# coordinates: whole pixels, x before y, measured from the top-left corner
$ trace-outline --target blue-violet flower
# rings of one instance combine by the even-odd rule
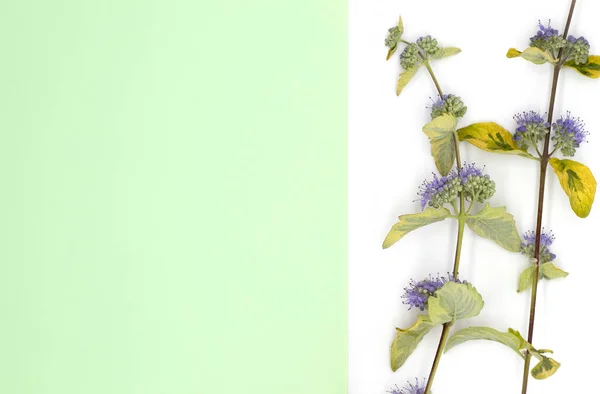
[[[555,147],[561,150],[564,156],[568,156],[570,157],[574,156],[576,149],[580,147],[581,143],[583,143],[588,133],[585,129],[585,124],[578,118],[573,117],[569,111],[567,115],[560,118],[553,125],[554,134],[552,139],[555,143]]]
[[[441,276],[434,277],[430,275],[429,277],[417,282],[411,279],[409,286],[405,288],[405,292],[402,297],[404,299],[403,303],[409,306],[409,310],[416,307],[422,311],[427,309],[428,301],[429,297],[434,296],[436,291],[440,288],[447,282],[452,281],[458,283],[466,283],[454,278],[450,273],[447,277],[439,277]]]
[[[551,28],[550,21],[546,27],[540,22],[538,23],[539,29],[536,34],[536,35],[530,38],[530,44],[532,47],[536,47],[544,51],[550,51],[553,53],[558,50],[562,48],[566,45],[566,40],[559,34],[558,30]]]
[[[467,113],[467,108],[464,104],[461,98],[452,94],[445,94],[438,99],[431,107],[431,118],[433,119],[438,117],[444,114],[450,114],[458,118],[462,117]]]
[[[521,147],[526,148],[531,144],[535,145],[544,138],[550,126],[545,117],[540,115],[539,112],[531,111],[518,114],[514,116],[514,120],[516,121],[518,126],[514,134],[513,138]]]
[[[425,378],[421,383],[416,377],[414,386],[412,383],[407,381],[406,385],[401,389],[397,386],[391,390],[387,391],[391,394],[424,394],[426,388],[426,384],[427,380]]]
[[[540,242],[540,250],[539,263],[542,264],[552,261],[556,258],[556,255],[550,252],[549,248],[555,239],[554,235],[550,232],[542,231]],[[535,241],[536,235],[535,231],[528,231],[523,236],[523,240],[521,246],[521,253],[526,256],[530,258],[535,258]]]

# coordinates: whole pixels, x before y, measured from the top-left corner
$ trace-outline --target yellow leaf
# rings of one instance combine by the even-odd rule
[[[510,48],[507,53],[507,58],[511,58],[520,57],[522,53],[523,52],[521,52],[514,48]]]
[[[485,122],[481,123],[476,123],[458,130],[459,140],[468,142],[481,149],[490,152],[517,155],[533,159],[536,159],[524,149],[518,147],[514,141],[511,133],[500,125],[492,122]]]
[[[424,211],[419,213],[403,215],[399,217],[399,222],[395,224],[389,232],[384,241],[383,246],[384,249],[388,248],[394,244],[410,232],[419,228],[435,222],[441,221],[451,216],[451,212],[445,208],[436,209],[429,207]]]
[[[402,91],[407,84],[411,80],[418,70],[419,66],[416,66],[401,73],[398,80],[397,85],[396,94],[399,96]]]
[[[566,159],[560,160],[556,158],[552,158],[549,162],[558,178],[561,186],[569,198],[571,207],[578,217],[584,218],[588,216],[591,210],[595,195],[597,183],[592,173],[588,167],[576,161]]]
[[[566,62],[565,65],[576,70],[581,74],[588,77],[595,79],[600,78],[600,56],[593,55],[588,57],[588,61],[584,64],[578,65],[571,61]]]

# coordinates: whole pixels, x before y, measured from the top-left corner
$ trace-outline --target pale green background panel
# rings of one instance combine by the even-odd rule
[[[272,0],[220,2],[171,0],[155,1],[10,1],[0,5],[1,82],[0,151],[2,230],[0,286],[0,392],[9,394],[254,393],[340,394],[346,392],[346,2],[341,0],[289,2]]]

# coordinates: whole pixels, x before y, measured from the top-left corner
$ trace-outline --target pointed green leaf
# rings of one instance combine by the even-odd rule
[[[398,370],[415,350],[417,346],[423,338],[434,326],[427,315],[419,315],[416,322],[409,328],[405,330],[397,328],[397,333],[391,348],[391,367],[393,371]]]
[[[445,352],[456,346],[468,341],[475,340],[485,340],[494,341],[505,345],[513,350],[523,358],[524,358],[523,354],[519,351],[521,348],[521,338],[511,332],[501,332],[492,328],[486,327],[471,327],[460,330],[453,334],[446,345]]]
[[[437,117],[423,127],[423,131],[429,138],[431,145],[431,152],[439,172],[445,177],[450,172],[453,166],[456,154],[454,140],[454,132],[456,129],[458,121],[452,114],[444,114]]]
[[[389,48],[386,58],[386,60],[389,60],[396,50],[397,49],[397,45],[392,46],[394,47]]]
[[[588,57],[588,61],[584,64],[579,65],[572,61],[569,61],[564,64],[566,66],[574,69],[581,74],[590,78],[596,79],[600,77],[600,56],[593,55]]]
[[[458,283],[451,281],[444,284],[441,288],[436,291],[435,296],[428,298],[428,306],[429,318],[433,324],[441,324],[454,321],[460,319],[464,319],[476,316],[479,314],[484,304],[482,297],[472,285],[467,283]]]
[[[547,52],[535,47],[528,47],[524,52],[519,51],[514,48],[509,49],[506,56],[509,58],[521,57],[535,64],[543,64],[548,62],[552,63],[556,63],[556,59],[552,55]]]
[[[404,27],[403,24],[402,19],[403,18],[399,17],[398,25],[399,37],[401,37],[404,31]],[[390,58],[396,50],[397,49],[397,45],[395,45],[389,49],[388,52],[386,59],[387,60],[391,59]]]
[[[397,25],[399,30],[400,36],[404,33],[404,28],[403,21],[401,16],[399,16],[398,24]]]
[[[542,360],[531,370],[531,374],[535,379],[542,380],[547,378],[553,375],[557,371],[561,364],[556,361],[552,358],[542,357]]]
[[[400,74],[397,84],[396,93],[399,97],[402,91],[408,83],[414,76],[420,67],[420,65],[414,67],[404,71]]]
[[[435,60],[444,58],[456,55],[460,53],[461,49],[454,47],[449,47],[447,48],[440,48],[435,54],[431,55],[430,54],[430,59],[435,59]]]
[[[466,223],[475,233],[482,237],[492,240],[502,247],[513,252],[519,252],[521,247],[521,239],[517,230],[513,216],[506,212],[506,207],[498,207],[492,208],[488,202],[478,214],[472,216],[468,216]]]
[[[563,189],[569,198],[571,207],[578,217],[584,218],[588,216],[591,210],[595,196],[596,188],[596,180],[588,167],[576,161],[566,159],[560,160],[556,158],[552,158],[549,162],[558,178]]]
[[[511,133],[501,126],[493,122],[478,123],[462,128],[457,131],[460,140],[468,142],[481,149],[490,152],[517,155],[535,160],[535,157],[528,153],[526,149],[519,148],[514,141]]]
[[[556,267],[554,264],[550,263],[545,263],[540,266],[540,272],[543,276],[544,278],[548,279],[552,279],[563,278],[569,275],[568,273]]]
[[[533,283],[533,279],[535,272],[535,268],[536,267],[532,266],[524,270],[522,274],[520,276],[518,288],[517,292],[521,292],[531,287]]]
[[[385,249],[391,246],[407,234],[412,231],[429,224],[441,221],[451,216],[451,212],[445,208],[436,209],[428,207],[423,212],[412,214],[403,215],[399,217],[399,222],[394,225],[386,237],[383,243],[383,248]]]

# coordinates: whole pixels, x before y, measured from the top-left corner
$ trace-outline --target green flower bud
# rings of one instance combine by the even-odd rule
[[[434,103],[431,109],[431,118],[433,119],[440,116],[444,114],[450,114],[458,118],[462,117],[467,113],[467,108],[464,104],[460,97],[450,94],[442,96],[438,101]]]
[[[412,43],[405,48],[400,57],[401,66],[406,70],[410,69],[417,66],[421,61],[419,57],[419,49],[417,45]]]
[[[390,48],[395,48],[400,41],[401,37],[401,32],[397,25],[396,26],[389,29],[388,30],[389,34],[385,40],[385,45]]]
[[[440,48],[439,48],[437,39],[435,39],[428,35],[429,36],[422,37],[417,40],[417,45],[427,53],[427,54],[432,55],[439,51]]]

